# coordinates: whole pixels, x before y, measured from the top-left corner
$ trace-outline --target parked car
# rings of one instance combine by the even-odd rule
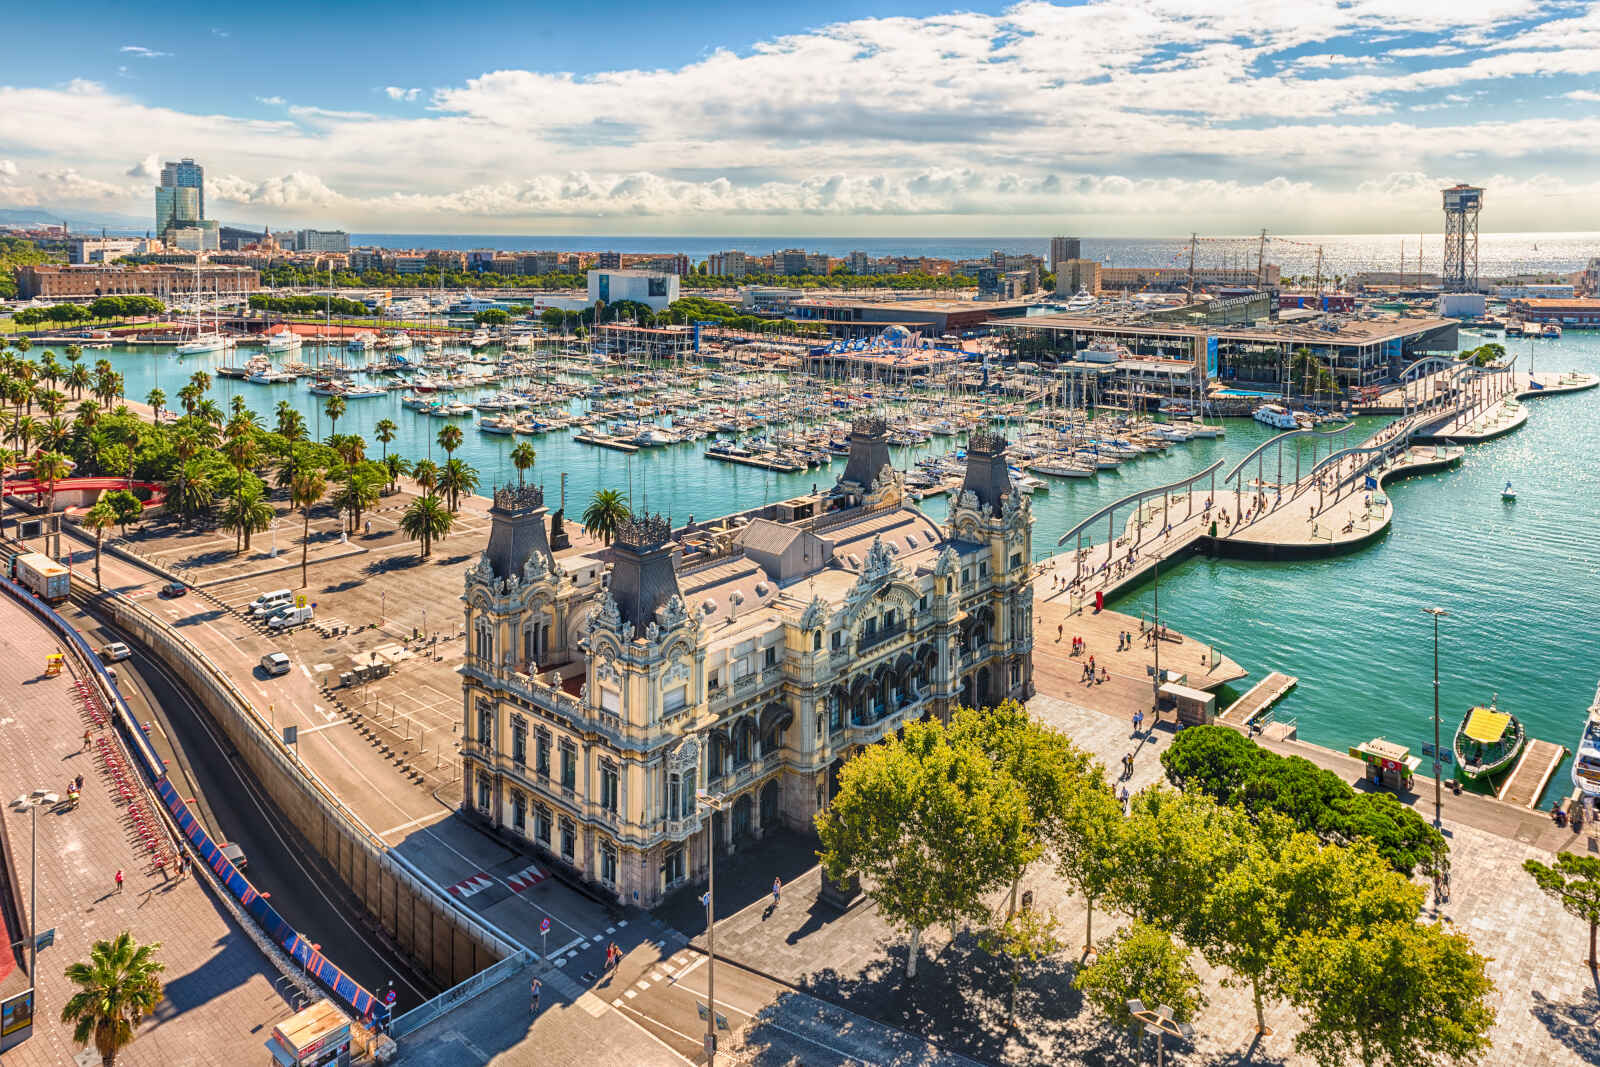
[[[227,843],[221,843],[218,850],[232,863],[236,870],[242,872],[248,867],[248,860],[243,851],[237,844]]]
[[[113,642],[100,649],[98,654],[103,663],[113,663],[128,659],[131,655],[131,650],[128,645],[122,642]]]
[[[161,586],[157,594],[164,598],[177,598],[185,596],[188,591],[188,587],[183,582],[174,580]]]
[[[280,589],[260,595],[248,605],[248,613],[253,617],[269,616],[294,603],[294,593],[288,589]]]
[[[314,616],[314,610],[310,605],[303,607],[292,607],[286,608],[268,618],[267,626],[272,629],[282,629],[291,627],[311,621]]]
[[[276,676],[288,673],[291,668],[291,661],[284,652],[274,651],[263,656],[260,661],[261,668],[268,676]]]

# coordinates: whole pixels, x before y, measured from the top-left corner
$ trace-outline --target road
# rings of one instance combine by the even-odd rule
[[[237,843],[248,860],[247,877],[291,924],[367,988],[382,992],[392,980],[400,1003],[416,1004],[441,990],[420,974],[371,921],[360,903],[282,814],[238,758],[237,752],[182,683],[131,639],[88,613],[83,597],[76,597],[59,610],[96,648],[116,639],[129,643],[134,655],[116,665],[119,689],[135,715],[148,726],[151,743],[169,766],[169,777],[216,839]]]

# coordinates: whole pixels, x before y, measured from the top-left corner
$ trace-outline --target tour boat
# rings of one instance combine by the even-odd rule
[[[1495,697],[1487,707],[1475,706],[1469,709],[1456,730],[1453,747],[1459,773],[1464,779],[1473,780],[1489,777],[1511,766],[1523,750],[1526,740],[1524,727],[1514,715],[1497,710]]]
[[[1597,689],[1594,701],[1589,708],[1584,728],[1579,740],[1572,769],[1572,779],[1576,787],[1587,797],[1593,798],[1600,804],[1600,689]]]
[[[1502,499],[1506,501],[1515,501],[1516,497],[1516,493],[1511,482],[1507,481],[1502,491]]]
[[[1272,427],[1285,430],[1299,429],[1299,423],[1295,415],[1286,408],[1280,405],[1270,404],[1263,404],[1253,412],[1253,418],[1257,421]]]
[[[1545,323],[1540,327],[1539,336],[1544,339],[1560,339],[1563,334],[1562,328],[1558,325],[1554,323]]]

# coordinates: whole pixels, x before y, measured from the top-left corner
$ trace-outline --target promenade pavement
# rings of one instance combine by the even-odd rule
[[[193,875],[179,881],[172,867],[160,873],[128,834],[123,807],[112,799],[102,767],[92,752],[82,750],[82,734],[89,724],[72,694],[73,672],[44,678],[45,656],[59,647],[53,635],[10,598],[0,598],[0,794],[6,799],[5,827],[24,910],[28,907],[33,859],[30,814],[11,805],[13,798],[43,787],[64,797],[68,780],[81,773],[86,781],[79,807],[38,810],[38,930],[55,929],[55,943],[39,952],[37,966],[38,995],[34,1037],[4,1054],[7,1067],[52,1067],[84,1060],[68,1026],[58,1021],[62,1006],[75,988],[62,974],[68,964],[87,959],[92,942],[129,930],[138,942],[159,942],[166,997],[118,1062],[131,1065],[214,1064],[220,1067],[260,1061],[270,1027],[293,1013],[294,1007],[279,993],[277,972],[204,885]],[[112,876],[121,868],[126,878],[122,892],[116,892]]]

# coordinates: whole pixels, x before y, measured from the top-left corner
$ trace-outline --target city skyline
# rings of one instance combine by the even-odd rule
[[[1195,14],[1176,3],[1021,5],[961,10],[903,5],[863,19],[829,3],[797,15],[729,8],[690,23],[628,4],[604,28],[562,9],[484,6],[470,22],[403,10],[375,29],[367,11],[229,14],[225,25],[105,8],[60,53],[43,12],[18,14],[10,29],[21,46],[0,87],[0,207],[78,216],[144,215],[164,162],[190,156],[206,166],[209,218],[384,233],[673,235],[994,236],[1070,232],[1112,237],[1209,233],[1404,233],[1437,228],[1438,189],[1465,180],[1494,190],[1483,227],[1494,232],[1568,230],[1600,190],[1593,168],[1600,122],[1600,3],[1477,0],[1457,5],[1322,4]]]

